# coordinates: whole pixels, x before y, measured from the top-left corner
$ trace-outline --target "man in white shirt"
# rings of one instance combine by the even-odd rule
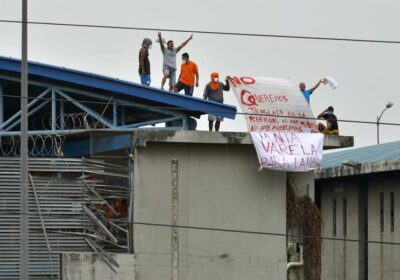
[[[167,79],[169,79],[169,91],[173,91],[176,81],[176,55],[182,48],[186,46],[189,41],[193,39],[193,34],[184,42],[179,46],[176,49],[172,40],[167,41],[167,47],[165,47],[162,38],[161,32],[159,32],[158,35],[160,45],[163,56],[163,76],[161,84],[161,89],[164,89],[164,86]]]

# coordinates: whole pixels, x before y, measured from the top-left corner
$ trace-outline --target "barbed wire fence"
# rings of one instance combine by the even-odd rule
[[[52,119],[51,114],[47,114],[39,118],[34,119],[29,122],[29,131],[48,131],[48,133],[35,135],[29,135],[28,140],[28,148],[30,156],[39,157],[62,157],[65,139],[66,137],[56,132],[71,130],[82,130],[105,129],[105,125],[86,113],[68,113],[70,114],[57,115],[55,125],[55,131],[52,127]],[[20,156],[20,135],[4,135],[0,137],[0,156],[9,157]]]

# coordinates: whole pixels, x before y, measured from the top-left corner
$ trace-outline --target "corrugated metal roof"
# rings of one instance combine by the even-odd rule
[[[323,155],[323,160],[321,168],[330,168],[334,167],[341,166],[343,162],[347,160],[351,160],[358,163],[363,163],[376,161],[383,160],[389,160],[400,159],[400,141],[395,141],[397,142],[392,142],[378,145],[374,145],[360,148],[356,148],[343,151],[326,154]]]
[[[30,81],[34,80],[46,83],[55,83],[55,84],[69,87],[73,86],[83,90],[88,89],[100,91],[109,95],[114,95],[131,99],[139,103],[144,103],[148,105],[171,107],[181,109],[185,109],[185,112],[194,116],[211,113],[232,119],[236,118],[236,107],[222,103],[210,101],[195,97],[178,94],[151,87],[146,86],[101,75],[36,62],[30,61],[28,67]],[[21,60],[10,58],[0,56],[0,75],[4,73],[18,77],[21,69]]]

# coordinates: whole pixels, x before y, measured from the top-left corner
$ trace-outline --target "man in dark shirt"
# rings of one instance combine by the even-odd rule
[[[326,121],[326,127],[324,124],[320,123],[318,124],[318,128],[320,132],[326,135],[339,135],[339,132],[337,118],[335,114],[334,113],[334,108],[330,105],[328,108],[318,115],[318,119],[325,119]]]
[[[151,82],[150,71],[149,50],[152,46],[152,42],[150,38],[145,38],[142,43],[142,47],[139,52],[139,74],[141,82],[142,85],[146,85],[149,86]]]
[[[226,77],[226,84],[221,83],[219,80],[219,74],[215,72],[211,74],[211,82],[207,84],[204,91],[203,98],[207,100],[207,99],[211,101],[223,103],[224,100],[223,95],[223,91],[229,91],[230,87],[228,77]],[[220,122],[223,121],[223,117],[214,115],[215,114],[210,114],[208,115],[209,125],[209,131],[212,131],[214,120],[215,122],[215,131],[219,131],[220,126]]]

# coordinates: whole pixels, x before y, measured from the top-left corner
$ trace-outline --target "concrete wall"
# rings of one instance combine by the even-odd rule
[[[375,241],[392,242],[400,242],[400,189],[399,191],[400,176],[395,174],[376,176],[370,178],[368,190],[369,191],[368,202],[368,218],[369,216],[368,232],[369,240]],[[389,280],[396,279],[400,279],[400,246],[395,245],[369,244],[368,249],[368,263],[369,279]],[[390,224],[390,192],[394,192],[394,227],[394,232],[391,231]],[[380,195],[381,191],[384,195],[384,230],[381,234],[380,223]]]
[[[286,233],[286,172],[266,171],[259,172],[257,157],[253,146],[240,144],[195,144],[147,143],[146,147],[137,147],[135,152],[134,197],[134,218],[136,222],[143,222],[171,224],[171,160],[176,157],[179,162],[179,225],[185,225],[216,228],[239,229],[280,233]],[[179,229],[179,269],[180,279],[186,280],[215,279],[221,280],[266,279],[286,279],[286,238],[282,237],[197,230]],[[136,280],[148,280],[171,279],[171,228],[135,225],[134,230],[134,244],[137,261]]]
[[[333,219],[332,204],[333,198],[337,198],[337,238],[343,238],[343,232],[342,198],[347,197],[348,211],[347,238],[352,239],[375,241],[381,242],[400,243],[400,192],[399,187],[400,177],[399,173],[372,173],[364,177],[356,177],[340,178],[339,180],[319,182],[318,184],[321,188],[321,211],[323,223],[322,235],[326,237],[333,237]],[[388,244],[376,244],[370,243],[366,246],[362,243],[323,240],[322,267],[322,279],[367,279],[364,275],[368,274],[368,279],[389,280],[400,279],[400,246]],[[394,193],[394,229],[391,228],[391,214],[390,193]],[[384,196],[383,219],[384,223],[383,232],[381,231],[380,198],[382,192]],[[368,224],[367,237],[365,233],[365,218]]]
[[[301,172],[295,173],[293,172],[289,173],[289,177],[291,181],[294,191],[297,196],[308,196],[312,199],[314,200],[315,194],[315,188],[314,171],[309,171],[311,172]]]
[[[352,179],[346,181],[328,182],[323,185],[321,192],[321,200],[322,236],[327,237],[354,239],[359,239],[360,236],[359,225],[360,214],[358,194],[358,183]],[[360,243],[331,240],[322,240],[321,273],[321,279],[332,279],[336,280],[355,279],[359,279],[360,267],[359,261],[360,259]],[[343,209],[343,198],[347,199],[347,234],[344,236]],[[333,214],[333,199],[336,198],[336,235],[334,235]]]
[[[66,253],[62,255],[62,279],[65,280],[128,280],[134,279],[134,263],[135,265],[134,255],[128,254],[115,254],[111,256],[120,266],[115,268],[116,272],[112,271],[103,261],[101,258],[94,254],[86,253]]]

